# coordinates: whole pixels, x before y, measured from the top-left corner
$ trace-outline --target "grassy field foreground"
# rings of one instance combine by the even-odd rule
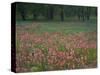
[[[16,47],[17,51],[16,58],[16,66],[17,64],[16,71],[19,72],[37,71],[59,70],[70,69],[93,68],[95,68],[97,65],[97,36],[96,27],[95,23],[91,23],[77,22],[76,23],[70,22],[71,23],[65,22],[31,22],[33,23],[18,24],[16,30],[17,34],[16,35]]]

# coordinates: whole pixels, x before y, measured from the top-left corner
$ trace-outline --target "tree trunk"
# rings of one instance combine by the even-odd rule
[[[33,20],[35,20],[36,22],[37,18],[37,14],[35,13],[33,13]]]
[[[48,12],[47,10],[48,15],[46,16],[48,16],[48,20],[53,20],[54,15],[54,11],[53,6],[48,6]]]
[[[22,20],[26,20],[26,15],[24,11],[23,11],[21,12],[20,12],[22,19]]]
[[[60,12],[61,21],[64,21],[64,9],[65,8],[61,7],[61,14]]]

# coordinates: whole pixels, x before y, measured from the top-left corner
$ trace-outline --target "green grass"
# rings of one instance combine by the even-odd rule
[[[86,54],[88,61],[88,63],[92,63],[97,57],[97,49],[90,48],[86,50],[89,52]],[[83,56],[84,56],[83,50],[85,49],[81,49],[79,48],[77,49],[76,50],[76,51],[79,57],[80,55],[80,57]]]
[[[30,32],[34,32],[40,34],[46,32],[52,33],[53,32],[58,32],[66,34],[73,33],[83,32],[87,32],[96,31],[97,27],[96,29],[96,22],[94,21],[90,21],[86,22],[88,21],[84,22],[52,22],[54,21],[50,22],[38,22],[26,21],[20,22],[22,21],[18,22],[17,23],[18,26],[23,26],[23,27],[27,25],[30,25],[31,26],[33,22],[35,26],[35,24],[38,25],[36,28],[30,28],[26,31]]]
[[[59,51],[66,51],[66,48],[62,45],[61,44],[58,48]]]
[[[90,63],[97,58],[97,50],[95,49],[89,49],[88,55],[86,56],[88,56],[88,60]]]

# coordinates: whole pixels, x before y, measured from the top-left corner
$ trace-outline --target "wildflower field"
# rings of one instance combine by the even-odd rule
[[[34,72],[39,71],[44,71],[61,70],[77,69],[92,68],[96,68],[97,66],[97,34],[96,23],[92,21],[90,22],[20,22],[16,24],[16,62],[16,71],[19,72],[26,72],[30,71]]]

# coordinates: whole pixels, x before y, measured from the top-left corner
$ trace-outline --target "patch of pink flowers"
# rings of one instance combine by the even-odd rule
[[[70,69],[87,68],[96,67],[96,59],[93,59],[90,63],[88,60],[89,56],[88,56],[90,49],[96,50],[97,46],[96,43],[96,33],[92,32],[84,33],[75,34],[71,35],[64,35],[60,33],[50,33],[46,32],[46,33],[40,35],[33,33],[24,32],[24,33],[17,34],[17,38],[18,46],[17,50],[18,52],[16,56],[16,63],[17,67],[16,71],[19,72],[33,71],[34,70],[33,67],[35,66],[37,70],[42,67],[43,70],[55,70],[66,69]],[[29,65],[31,64],[34,66],[27,67],[27,65]],[[91,34],[93,35],[90,35]],[[60,47],[62,48],[59,48]]]

